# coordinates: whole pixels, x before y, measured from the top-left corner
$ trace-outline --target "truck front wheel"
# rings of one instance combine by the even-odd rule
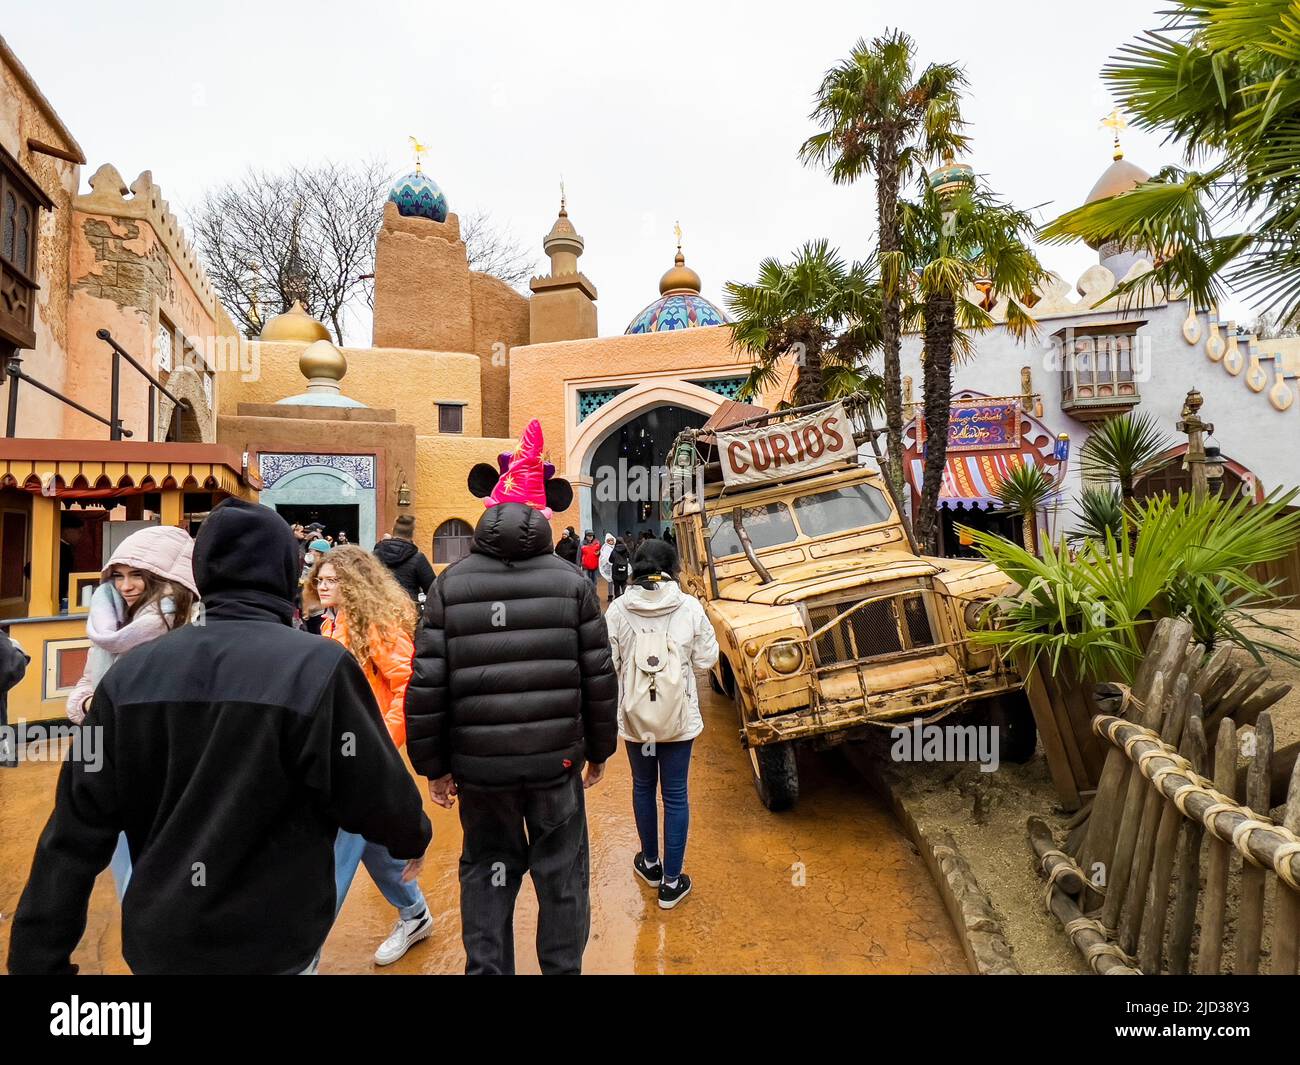
[[[749,752],[756,791],[763,804],[769,811],[778,812],[793,808],[799,797],[799,780],[795,747],[793,743],[785,742],[749,748]]]
[[[1000,760],[1018,764],[1028,762],[1035,753],[1037,741],[1037,729],[1027,696],[1021,691],[1001,694],[985,701],[984,713],[986,723],[998,730]]]

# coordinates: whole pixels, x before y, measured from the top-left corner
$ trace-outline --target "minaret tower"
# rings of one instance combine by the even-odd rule
[[[530,301],[530,342],[535,344],[553,341],[592,338],[597,335],[596,288],[578,268],[578,258],[583,254],[584,242],[569,219],[564,188],[561,182],[561,201],[557,219],[543,241],[543,248],[552,263],[549,275],[531,278],[530,286],[533,295]]]

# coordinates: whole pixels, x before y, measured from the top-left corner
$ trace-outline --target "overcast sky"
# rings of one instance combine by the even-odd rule
[[[456,211],[480,208],[537,250],[556,213],[561,174],[568,189],[570,216],[587,243],[581,267],[599,289],[600,333],[617,333],[657,292],[658,277],[672,263],[674,220],[681,220],[688,263],[702,274],[705,295],[719,302],[724,280],[753,278],[759,260],[824,235],[849,255],[865,253],[874,238],[874,204],[870,182],[838,187],[797,159],[818,80],[860,38],[901,26],[918,40],[921,60],[960,62],[971,82],[966,112],[974,142],[968,161],[1019,207],[1037,207],[1043,220],[1081,202],[1110,159],[1110,133],[1098,124],[1113,105],[1098,72],[1119,45],[1159,23],[1159,0],[930,2],[706,0],[689,5],[582,3],[285,2],[232,0],[203,6],[135,0],[127,6],[69,0],[9,10],[0,28],[88,154],[83,181],[104,161],[115,164],[128,182],[148,168],[175,208],[194,202],[208,185],[235,177],[248,167],[373,157],[409,169],[408,134],[433,147],[425,165]],[[1151,172],[1176,157],[1155,138],[1129,130],[1123,137],[1127,158]],[[1096,255],[1083,245],[1043,250],[1045,264],[1073,282]]]

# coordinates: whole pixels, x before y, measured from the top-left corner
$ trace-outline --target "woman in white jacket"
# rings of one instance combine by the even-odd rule
[[[642,848],[633,861],[635,873],[658,890],[659,907],[670,910],[691,891],[691,880],[682,870],[689,823],[687,779],[693,741],[703,730],[695,671],[711,668],[720,654],[714,631],[699,601],[682,592],[675,579],[679,559],[674,548],[663,540],[651,539],[641,545],[632,562],[632,586],[608,608],[606,619],[620,691],[618,723],[632,769],[634,814]],[[674,723],[668,732],[648,739],[628,722],[632,701],[643,697],[645,672],[636,653],[640,633],[664,634],[679,658],[676,681],[665,681],[660,689],[683,701],[680,707],[663,707]],[[664,817],[664,855],[659,857],[657,785],[662,794]],[[652,656],[648,660],[652,666],[660,665]]]

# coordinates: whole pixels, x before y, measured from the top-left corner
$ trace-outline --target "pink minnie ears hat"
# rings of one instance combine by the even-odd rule
[[[540,422],[534,418],[527,425],[514,453],[499,455],[498,462],[500,473],[487,463],[478,463],[470,471],[467,483],[472,494],[484,500],[485,508],[506,503],[520,503],[539,509],[549,521],[554,512],[566,510],[571,505],[573,496],[572,488],[567,480],[554,476],[554,467],[543,459],[544,438]]]

